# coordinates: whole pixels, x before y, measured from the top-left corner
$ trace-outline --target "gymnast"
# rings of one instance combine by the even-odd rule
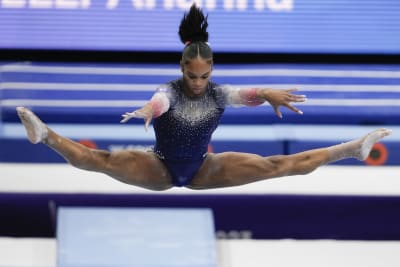
[[[111,152],[103,150],[92,149],[59,135],[47,126],[31,111],[24,107],[17,107],[18,114],[27,132],[28,139],[34,144],[43,143],[57,152],[75,167],[86,170],[104,173],[122,182],[151,190],[165,190],[175,186],[182,186],[192,189],[206,189],[237,186],[271,178],[294,175],[308,174],[320,166],[347,158],[366,159],[375,143],[392,132],[387,129],[378,129],[361,138],[333,146],[310,150],[290,155],[278,155],[266,157],[254,154],[233,152],[215,153],[207,153],[207,148],[213,133],[217,126],[226,106],[256,106],[268,101],[278,117],[283,117],[279,107],[284,107],[301,115],[303,113],[291,103],[306,102],[306,96],[294,94],[295,89],[281,90],[262,88],[233,88],[227,85],[218,85],[210,80],[213,67],[213,54],[208,42],[207,19],[200,8],[193,4],[188,13],[184,14],[179,27],[179,36],[185,46],[180,63],[182,77],[158,87],[149,102],[139,109],[122,115],[122,124],[133,118],[144,119],[146,130],[153,119],[156,141],[152,151],[128,150]]]

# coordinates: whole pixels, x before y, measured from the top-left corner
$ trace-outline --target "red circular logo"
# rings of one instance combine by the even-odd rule
[[[372,148],[370,153],[368,157],[365,161],[366,164],[369,165],[373,165],[377,166],[379,165],[383,165],[386,163],[388,156],[388,151],[386,147],[386,146],[381,143],[376,143]]]

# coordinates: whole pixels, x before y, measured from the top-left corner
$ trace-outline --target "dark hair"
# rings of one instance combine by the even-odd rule
[[[180,40],[186,45],[182,53],[182,61],[185,65],[189,60],[199,57],[210,60],[211,65],[213,56],[212,51],[210,47],[207,42],[208,40],[208,34],[207,29],[208,25],[207,20],[208,16],[204,16],[204,15],[201,9],[197,7],[195,3],[190,7],[189,13],[185,13],[183,18],[180,23],[179,32]]]

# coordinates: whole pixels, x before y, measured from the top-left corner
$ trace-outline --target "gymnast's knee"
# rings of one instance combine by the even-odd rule
[[[265,163],[264,167],[267,168],[265,172],[269,173],[269,176],[274,177],[279,177],[288,175],[289,174],[291,170],[293,165],[291,160],[290,157],[283,155],[275,155],[277,156],[272,156],[264,158],[265,159]]]
[[[314,164],[310,161],[311,159],[312,158],[308,155],[305,156],[305,157],[300,160],[294,157],[287,163],[290,164],[289,170],[291,171],[287,174],[290,175],[306,175],[314,171],[318,166]]]

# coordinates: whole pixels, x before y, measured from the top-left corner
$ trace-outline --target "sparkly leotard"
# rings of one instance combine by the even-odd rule
[[[206,92],[201,98],[189,98],[183,92],[183,81],[180,79],[168,83],[157,89],[167,93],[170,105],[169,110],[159,117],[154,119],[154,126],[156,138],[156,143],[154,151],[165,164],[173,178],[173,182],[175,186],[181,186],[188,185],[204,161],[212,134],[217,127],[226,105],[226,96],[221,86],[211,82],[208,83]]]

